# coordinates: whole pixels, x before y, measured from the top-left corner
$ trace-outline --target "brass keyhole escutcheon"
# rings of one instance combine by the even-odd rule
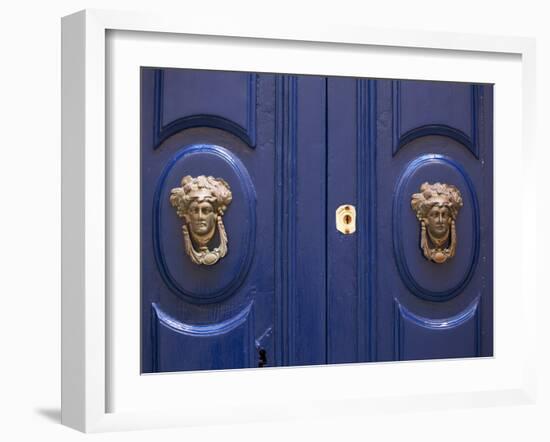
[[[344,234],[351,234],[355,232],[356,228],[356,211],[354,206],[350,204],[345,204],[338,207],[336,211],[336,227],[338,231]]]

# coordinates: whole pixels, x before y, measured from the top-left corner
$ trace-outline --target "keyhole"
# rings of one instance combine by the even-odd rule
[[[263,367],[267,365],[267,354],[265,349],[260,349],[258,353],[259,353],[259,358],[258,367]]]
[[[355,232],[356,228],[356,216],[355,207],[350,204],[340,205],[336,210],[336,229],[340,232],[347,235]]]

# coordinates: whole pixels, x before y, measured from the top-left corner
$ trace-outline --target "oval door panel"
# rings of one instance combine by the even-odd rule
[[[422,156],[409,163],[398,181],[393,203],[393,237],[395,258],[401,278],[410,291],[421,298],[436,301],[447,300],[462,292],[472,277],[479,255],[479,212],[477,196],[471,180],[461,165],[449,157],[434,154]],[[463,205],[456,217],[456,250],[453,257],[442,263],[437,263],[426,259],[421,248],[421,225],[411,206],[411,196],[419,192],[422,184],[427,183],[446,183],[456,187],[460,193]]]
[[[155,256],[159,270],[166,284],[178,295],[191,302],[198,303],[208,303],[221,301],[231,295],[243,282],[250,265],[254,248],[256,223],[255,202],[255,193],[251,179],[242,162],[225,148],[213,145],[191,145],[179,151],[166,166],[159,180],[155,194],[153,231]],[[182,181],[184,177],[209,177],[207,186],[214,182],[214,186],[221,184],[226,193],[230,188],[230,198],[225,197],[223,214],[217,227],[213,229],[211,238],[207,235],[207,246],[202,248],[207,255],[201,258],[199,245],[201,224],[197,224],[196,233],[191,226],[188,229],[183,214],[179,213],[173,199],[171,203],[172,189],[183,188]],[[211,252],[218,251],[223,248],[223,253],[218,253],[217,260],[209,259]],[[201,188],[196,193],[200,202],[205,198]],[[194,244],[192,253],[185,247],[190,244]],[[189,237],[194,239],[189,244]],[[206,199],[212,196],[206,195]]]

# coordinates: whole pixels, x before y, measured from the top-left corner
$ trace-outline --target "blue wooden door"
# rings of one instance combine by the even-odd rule
[[[354,204],[357,210],[357,229],[354,235],[343,235],[331,227],[328,231],[327,304],[328,362],[383,361],[485,356],[493,355],[492,223],[492,86],[444,82],[373,80],[346,78],[328,78],[328,181],[327,186],[328,218],[342,204]],[[438,254],[430,239],[430,225],[422,232],[421,214],[412,207],[428,209],[442,203],[458,213],[447,224],[448,239]],[[456,241],[454,257],[445,256],[454,235]],[[427,240],[428,254],[422,248],[423,235]]]
[[[490,86],[306,76],[143,68],[141,92],[141,224],[142,372],[153,372],[488,355],[492,354],[491,207],[492,90]],[[420,247],[421,227],[411,206],[411,197],[424,182],[453,184],[460,192],[464,204],[456,218],[456,255],[443,264],[426,259]],[[335,228],[335,210],[343,204],[356,207],[356,232],[345,235]]]
[[[142,72],[141,132],[142,342],[142,372],[151,372],[325,363],[326,324],[325,319],[325,79],[320,77],[291,77],[256,74],[144,68]],[[184,193],[182,181],[187,177],[187,187],[201,187],[200,177],[224,182],[231,193],[222,218],[227,238],[227,253],[212,265],[194,262],[186,251],[183,221],[171,201],[172,194]],[[222,245],[218,228],[208,246],[212,250]],[[201,189],[207,191],[208,182]]]

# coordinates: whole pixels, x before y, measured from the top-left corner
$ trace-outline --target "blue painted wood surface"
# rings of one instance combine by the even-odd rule
[[[142,372],[150,372],[478,356],[493,355],[492,242],[492,85],[361,79],[355,78],[142,68],[141,93],[141,222]],[[229,238],[229,254],[212,267],[193,265],[184,252],[181,222],[168,202],[169,192],[185,174],[219,176],[229,181],[234,199],[223,218]],[[419,225],[410,207],[410,197],[425,180],[458,185],[465,202],[457,223],[459,242],[456,257],[441,266],[427,261],[419,248]],[[357,232],[345,236],[335,228],[335,209],[345,203],[357,207]]]
[[[377,246],[378,277],[375,291],[377,328],[374,339],[377,344],[377,360],[420,359],[473,356],[489,356],[493,355],[492,204],[493,187],[492,132],[492,86],[457,83],[410,81],[377,81],[377,169],[383,172],[383,178],[377,180],[377,199],[376,216],[378,224]],[[425,260],[419,248],[420,229],[410,205],[410,197],[426,181],[457,185],[465,202],[457,218],[458,246],[456,256],[442,265]],[[475,320],[454,320],[468,317],[475,303]],[[395,100],[395,89],[401,89],[401,99]],[[417,133],[414,137],[402,136],[407,133]],[[399,135],[399,149],[395,149]]]

